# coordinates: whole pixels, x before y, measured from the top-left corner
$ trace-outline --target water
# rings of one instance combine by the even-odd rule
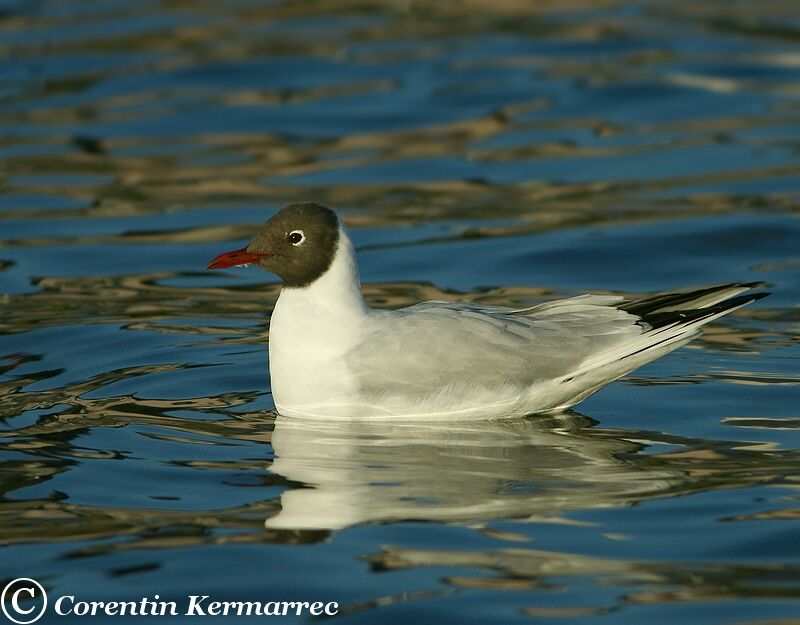
[[[800,128],[800,5],[789,0],[729,1],[391,2],[32,1],[3,1],[0,25],[0,334],[0,582],[23,576],[37,579],[55,596],[111,600],[208,594],[219,600],[338,601],[349,622],[713,623],[784,622],[800,613],[798,348]],[[338,208],[359,249],[366,295],[373,305],[392,307],[434,298],[517,304],[592,291],[627,294],[734,280],[765,280],[774,295],[714,324],[703,338],[609,387],[560,419],[438,425],[304,425],[276,419],[267,384],[267,318],[279,290],[273,277],[254,269],[204,272],[210,258],[247,240],[256,226],[284,204],[303,199]]]

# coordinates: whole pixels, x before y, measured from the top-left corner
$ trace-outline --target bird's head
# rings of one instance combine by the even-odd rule
[[[339,239],[339,220],[331,209],[315,203],[299,203],[284,207],[261,227],[249,245],[243,248],[220,254],[209,263],[207,269],[219,269],[234,266],[254,264],[279,276],[286,287],[303,287],[309,285],[326,272],[332,263],[337,250]]]

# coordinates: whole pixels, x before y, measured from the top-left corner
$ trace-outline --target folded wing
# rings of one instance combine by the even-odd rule
[[[422,396],[456,386],[495,388],[515,386],[521,389],[547,380],[572,382],[581,398],[610,381],[676,348],[698,335],[701,325],[768,294],[756,293],[740,296],[757,284],[728,284],[698,290],[664,293],[634,301],[624,301],[621,297],[588,295],[555,301],[524,309],[518,309],[447,302],[428,302],[398,311],[375,311],[380,323],[345,357],[345,363],[355,375],[363,393],[380,393],[390,389],[398,394]]]

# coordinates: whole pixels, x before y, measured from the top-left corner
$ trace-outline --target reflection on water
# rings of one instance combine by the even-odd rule
[[[266,528],[335,530],[359,524],[418,520],[468,523],[499,519],[561,523],[569,510],[628,506],[654,498],[672,497],[713,488],[743,487],[766,481],[792,484],[800,474],[798,450],[781,451],[755,444],[694,439],[656,432],[597,428],[589,418],[573,413],[558,416],[486,422],[441,424],[361,423],[312,423],[278,416],[270,439],[276,456],[269,470],[301,488],[288,489],[280,497],[280,512],[266,520]],[[792,427],[783,421],[773,426]]]
[[[680,474],[623,460],[622,455],[634,457],[641,445],[625,440],[595,436],[592,430],[581,429],[590,421],[575,414],[561,417],[482,423],[426,424],[327,424],[309,423],[278,417],[271,441],[277,456],[270,469],[290,481],[309,486],[282,493],[280,514],[266,520],[267,528],[338,529],[361,523],[412,520],[470,522],[499,518],[522,519],[551,517],[574,508],[622,505],[669,491],[680,481]]]
[[[282,493],[279,512],[265,520],[267,529],[336,530],[363,523],[444,522],[464,524],[502,542],[529,543],[533,538],[525,531],[498,531],[485,524],[494,519],[510,519],[529,524],[575,524],[564,514],[574,510],[634,506],[650,500],[698,493],[710,489],[740,488],[769,482],[791,484],[800,478],[797,450],[781,452],[731,443],[686,439],[654,432],[614,430],[592,427],[591,419],[575,414],[551,418],[455,424],[313,423],[277,417],[271,442],[277,456],[270,470],[299,486]],[[443,579],[445,586],[489,590],[559,592],[574,585],[563,580],[584,578],[624,593],[603,606],[524,609],[529,616],[579,616],[605,613],[628,605],[796,596],[800,589],[800,566],[746,565],[717,562],[678,562],[598,557],[537,549],[524,545],[489,550],[425,549],[386,546],[364,558],[379,571],[393,571],[427,567],[466,569]],[[391,596],[348,608],[354,612],[401,600]],[[783,510],[780,517],[758,516],[752,518],[798,518],[798,510]],[[628,536],[606,535],[613,540],[628,540]]]
[[[247,601],[271,592],[304,601],[328,594],[356,621],[403,621],[436,614],[468,622],[504,622],[520,616],[661,624],[781,621],[797,614],[798,393],[800,156],[797,150],[800,4],[791,1],[643,0],[325,2],[6,1],[0,10],[0,540],[3,577],[38,577],[52,589],[116,600],[133,592],[171,594],[223,593]],[[597,394],[581,406],[590,417],[474,424],[304,424],[274,417],[267,373],[268,317],[279,291],[273,278],[251,269],[212,275],[202,270],[208,257],[242,240],[283,203],[321,201],[340,210],[359,249],[366,296],[374,307],[398,307],[433,298],[518,306],[591,291],[626,295],[735,280],[768,281],[772,297],[713,324],[702,339]]]

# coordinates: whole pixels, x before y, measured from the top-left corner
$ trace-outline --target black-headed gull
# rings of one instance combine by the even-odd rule
[[[575,405],[610,382],[696,338],[704,324],[767,295],[761,292],[743,294],[759,283],[727,284],[697,290],[663,293],[631,302],[617,296],[587,295],[558,300],[523,309],[450,302],[426,302],[398,310],[370,309],[362,296],[353,244],[333,211],[316,203],[288,205],[267,221],[247,247],[217,256],[207,267],[213,269],[253,263],[281,277],[284,284],[272,315],[268,337],[272,396],[280,415],[303,417],[499,418],[563,410]]]

